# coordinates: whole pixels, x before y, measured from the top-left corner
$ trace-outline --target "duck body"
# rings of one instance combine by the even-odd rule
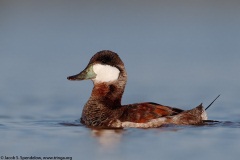
[[[85,105],[82,112],[81,122],[89,127],[114,128],[120,128],[131,127],[144,128],[159,127],[165,124],[190,125],[195,125],[202,124],[204,120],[207,120],[207,116],[202,104],[193,109],[184,111],[184,110],[150,102],[136,103],[135,104],[123,105],[121,103],[122,96],[124,91],[127,80],[127,74],[125,69],[124,64],[117,54],[111,51],[107,50],[103,50],[95,54],[91,59],[87,66],[83,71],[76,75],[68,77],[69,80],[82,80],[91,79],[94,85],[91,96]]]

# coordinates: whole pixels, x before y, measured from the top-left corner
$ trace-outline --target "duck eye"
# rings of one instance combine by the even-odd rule
[[[107,63],[106,59],[102,59],[101,61],[104,65],[105,64]]]

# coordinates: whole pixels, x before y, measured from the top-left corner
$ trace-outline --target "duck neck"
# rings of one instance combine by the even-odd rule
[[[121,106],[121,101],[125,86],[119,86],[119,84],[115,82],[116,83],[112,82],[114,83],[103,83],[95,84],[94,87],[92,91],[90,100],[98,101],[99,103],[104,105],[105,106],[109,108],[116,108]]]
[[[127,79],[127,77],[126,73],[124,73],[119,76],[118,80],[110,82],[102,82],[100,83],[94,82],[94,87],[91,94],[89,101],[98,101],[98,103],[102,105],[112,109],[117,108],[121,106],[121,102],[122,96],[123,95]]]

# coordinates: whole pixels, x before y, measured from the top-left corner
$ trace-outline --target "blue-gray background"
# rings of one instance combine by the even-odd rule
[[[1,138],[0,155],[45,156],[71,156],[75,159],[133,159],[160,159],[172,159],[196,156],[196,159],[208,158],[217,159],[226,159],[230,155],[235,159],[240,156],[239,150],[240,144],[238,126],[198,127],[169,128],[146,130],[131,129],[120,131],[103,131],[99,133],[83,127],[68,127],[59,125],[59,123],[73,121],[80,118],[82,107],[90,95],[93,83],[89,81],[77,82],[67,81],[66,77],[80,72],[86,65],[93,54],[100,50],[107,49],[117,52],[124,62],[128,73],[128,82],[122,102],[124,104],[146,101],[151,101],[185,109],[189,109],[196,106],[202,102],[206,107],[218,94],[222,94],[218,101],[208,110],[209,118],[224,121],[240,122],[240,70],[240,0],[173,0],[145,1],[139,0],[117,1],[104,0],[100,1],[69,1],[53,0],[49,1],[5,0],[0,0],[0,132]]]

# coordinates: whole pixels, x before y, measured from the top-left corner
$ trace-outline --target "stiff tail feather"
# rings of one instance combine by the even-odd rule
[[[217,100],[220,96],[219,94],[206,108],[205,111]],[[204,122],[208,122],[212,123],[214,122],[218,122],[220,121],[212,120],[204,120]]]
[[[207,106],[205,110],[207,110],[220,96],[220,93],[211,103]]]

